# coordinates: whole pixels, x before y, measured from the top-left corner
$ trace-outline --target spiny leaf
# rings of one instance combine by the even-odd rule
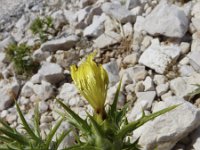
[[[118,99],[121,86],[122,80],[122,78],[119,83],[118,87],[115,94],[114,100],[111,106],[110,113],[111,116],[114,116],[115,112],[116,112]]]
[[[62,149],[65,150],[102,150],[102,149],[94,146],[82,145],[76,145],[68,148]]]
[[[53,128],[49,133],[47,136],[46,141],[46,147],[48,150],[52,141],[53,137],[60,126],[63,120],[63,118],[61,118],[56,124]]]
[[[6,123],[6,122],[1,119],[0,120],[1,125],[2,124],[5,129],[11,132],[15,131]]]
[[[0,128],[0,133],[2,133],[15,141],[19,142],[20,143],[25,145],[28,144],[27,141],[27,139],[26,139],[21,135],[20,134],[8,131],[6,129]]]
[[[67,131],[63,131],[59,137],[57,138],[55,147],[53,148],[56,150],[57,150],[59,146],[64,139],[71,131],[71,129]]]
[[[32,138],[36,141],[39,142],[42,140],[36,136],[26,121],[20,109],[18,104],[16,102],[16,105],[17,111],[21,120],[24,127],[24,128],[30,136]]]
[[[34,127],[35,133],[39,138],[40,136],[40,126],[39,128],[40,118],[39,111],[38,102],[35,107],[34,114],[34,125],[35,129]]]
[[[61,101],[57,99],[57,102],[66,110],[68,114],[71,118],[72,120],[73,118],[73,123],[77,125],[79,128],[81,130],[87,133],[91,132],[90,131],[90,128],[88,124],[87,125],[87,121],[86,121],[81,118],[75,113],[67,106]]]
[[[101,130],[101,126],[99,126],[99,125],[94,119],[91,115],[88,114],[88,116],[90,119],[92,125],[95,132],[94,135],[96,135],[100,138],[103,138],[104,137],[104,133],[102,129]]]
[[[138,120],[130,123],[122,128],[118,133],[118,138],[123,138],[130,132],[136,129],[144,124],[149,121],[152,120],[157,117],[174,109],[180,105],[174,105],[159,111],[147,116],[144,116]]]

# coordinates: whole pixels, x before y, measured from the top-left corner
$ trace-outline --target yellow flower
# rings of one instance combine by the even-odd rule
[[[102,113],[104,113],[104,105],[106,98],[108,86],[109,81],[107,73],[103,67],[101,66],[103,65],[97,65],[93,60],[96,54],[97,53],[92,53],[87,57],[86,61],[81,64],[78,68],[74,65],[71,66],[71,75],[73,80],[75,84],[78,88],[82,96],[86,97],[85,98],[90,104],[93,107],[97,114]]]

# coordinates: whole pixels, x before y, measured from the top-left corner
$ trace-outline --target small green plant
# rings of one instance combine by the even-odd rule
[[[54,137],[63,120],[63,118],[60,119],[51,130],[44,140],[39,133],[41,132],[39,126],[40,115],[39,113],[38,106],[37,104],[35,108],[34,119],[34,127],[32,127],[28,124],[23,115],[20,109],[18,104],[16,102],[16,108],[19,116],[21,120],[23,126],[24,132],[23,134],[12,128],[5,122],[1,119],[0,120],[0,125],[1,123],[0,130],[0,149],[3,150],[57,150],[59,146],[65,137],[69,134],[70,130],[69,131],[65,131],[57,137],[55,141],[53,141],[53,137]]]
[[[48,16],[49,17],[46,17],[42,19],[38,17],[33,21],[30,27],[30,31],[31,30],[33,34],[38,34],[41,42],[43,43],[44,42],[48,40],[48,36],[50,35],[54,35],[58,32],[57,31],[54,27],[52,18]]]
[[[25,44],[15,45],[17,44],[10,44],[6,49],[6,56],[10,62],[13,62],[14,66],[14,68],[17,74],[22,75],[28,76],[35,72],[38,68],[39,66],[37,62],[35,62],[31,56],[31,47],[30,47]]]

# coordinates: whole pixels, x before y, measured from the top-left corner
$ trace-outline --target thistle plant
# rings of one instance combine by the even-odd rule
[[[48,36],[51,35],[56,35],[57,31],[54,27],[52,18],[50,17],[46,17],[42,19],[38,17],[32,22],[32,23],[30,27],[30,29],[34,35],[38,34],[41,42],[43,43],[44,42],[48,40]]]
[[[94,111],[93,115],[88,114],[88,118],[85,120],[81,118],[59,99],[58,102],[64,108],[66,112],[63,116],[67,118],[67,119],[73,126],[79,130],[79,135],[76,140],[78,145],[76,145],[65,149],[68,150],[137,150],[140,148],[137,143],[137,141],[132,144],[127,136],[133,131],[147,122],[163,114],[176,108],[178,106],[172,106],[159,111],[154,113],[150,115],[145,115],[144,111],[141,118],[135,121],[128,123],[126,116],[128,105],[126,105],[121,109],[117,109],[117,103],[120,90],[121,80],[119,84],[113,102],[109,107],[108,111],[105,110],[105,101],[107,93],[108,85],[109,81],[107,73],[101,65],[97,65],[93,60],[95,53],[92,53],[87,57],[86,61],[81,64],[78,68],[75,66],[71,66],[71,75],[73,80],[75,84],[79,90],[81,95],[85,97],[85,98],[92,107]]]
[[[70,147],[65,148],[62,150],[139,150],[138,139],[134,142],[130,142],[129,137],[130,133],[144,124],[149,121],[176,108],[179,105],[171,106],[169,107],[149,115],[145,115],[144,111],[141,118],[137,120],[129,123],[126,116],[128,109],[127,103],[122,109],[117,109],[117,105],[121,84],[121,80],[116,91],[113,102],[106,111],[105,107],[105,103],[109,81],[107,73],[101,65],[97,65],[93,60],[95,56],[94,52],[87,57],[86,61],[82,63],[79,67],[71,66],[71,74],[75,84],[79,90],[81,95],[85,97],[85,98],[92,107],[94,111],[93,115],[87,113],[88,118],[83,119],[62,102],[62,100],[57,99],[57,101],[65,111],[65,113],[60,113],[61,117],[57,122],[55,126],[51,129],[48,135],[44,138],[41,137],[40,132],[39,123],[40,117],[37,105],[35,109],[34,126],[29,125],[25,119],[20,109],[18,104],[16,102],[16,108],[22,123],[24,131],[24,133],[20,133],[15,129],[13,129],[7,124],[2,120],[0,120],[0,149],[5,150],[57,150],[60,144],[63,140],[69,133],[71,130],[64,131],[61,135],[57,136],[56,140],[52,140],[56,133],[63,120],[67,120],[78,132],[76,136],[76,144]]]

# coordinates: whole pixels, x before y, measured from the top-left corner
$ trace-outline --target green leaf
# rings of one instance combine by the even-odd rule
[[[49,149],[50,145],[52,141],[53,137],[60,126],[63,120],[63,118],[61,118],[56,124],[53,128],[49,133],[46,138],[46,149]]]
[[[13,142],[13,139],[10,138],[5,136],[0,135],[0,141],[3,142],[8,143]]]
[[[117,104],[120,90],[122,81],[122,78],[119,83],[118,87],[115,94],[114,100],[111,106],[110,113],[111,116],[114,116],[117,109]]]
[[[67,131],[63,131],[59,136],[56,141],[56,145],[55,145],[54,149],[57,150],[59,146],[64,139],[71,131],[71,129]]]
[[[40,120],[39,107],[37,102],[34,110],[34,126],[35,134],[40,138],[41,137],[40,134],[40,130],[39,123],[40,125]]]
[[[41,142],[41,139],[36,136],[33,131],[28,124],[25,119],[20,109],[18,104],[17,103],[16,101],[15,105],[16,103],[16,108],[20,118],[22,122],[22,124],[24,127],[24,128],[30,136],[31,138],[38,142]]]
[[[12,132],[5,130],[7,129],[1,128],[0,129],[0,133],[2,133],[15,141],[19,142],[20,144],[24,144],[24,145],[28,144],[27,141],[27,139],[26,139],[21,135],[18,133],[14,133],[12,130]]]
[[[100,138],[103,138],[104,137],[104,133],[102,129],[101,130],[101,126],[99,126],[99,125],[92,116],[88,114],[88,116],[90,119],[92,125],[95,133],[94,132],[95,137],[96,135]]]
[[[1,125],[2,124],[5,129],[11,132],[15,131],[6,123],[6,122],[1,119],[0,120]]]
[[[122,128],[118,133],[117,137],[119,138],[123,138],[122,139],[130,132],[131,132],[144,124],[149,121],[154,119],[159,116],[168,112],[174,109],[180,105],[174,105],[159,111],[147,116],[144,116],[138,120],[130,123]]]
[[[124,105],[122,109],[118,112],[116,114],[116,123],[118,126],[119,128],[123,122],[123,120],[127,112],[127,111],[129,104],[130,103],[128,103]]]
[[[77,126],[76,127],[85,132],[85,133],[89,133],[90,131],[90,127],[87,123],[87,121],[86,121],[81,118],[75,113],[67,106],[60,100],[57,99],[57,101],[67,112],[70,117],[73,124]]]
[[[82,145],[76,145],[68,148],[62,149],[65,150],[102,150],[102,149],[94,146]]]

